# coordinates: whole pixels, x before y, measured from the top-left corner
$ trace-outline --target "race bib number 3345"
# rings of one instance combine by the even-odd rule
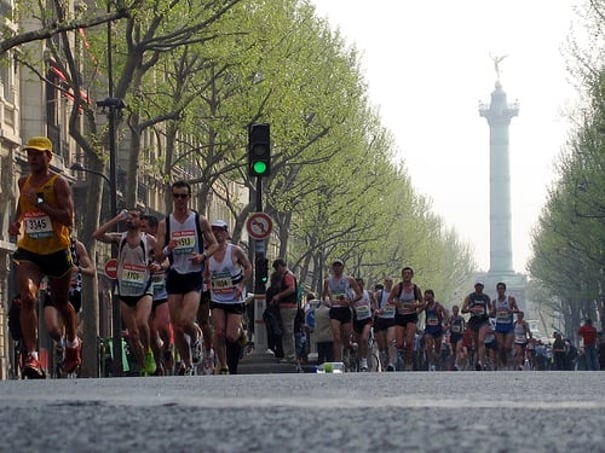
[[[48,215],[42,212],[30,212],[25,215],[25,231],[28,236],[34,239],[40,239],[52,237],[53,233],[52,221]]]

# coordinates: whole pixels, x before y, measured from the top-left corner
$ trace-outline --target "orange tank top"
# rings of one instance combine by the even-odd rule
[[[30,252],[42,255],[48,255],[63,250],[68,249],[70,244],[70,236],[68,227],[55,220],[36,206],[30,203],[25,197],[20,197],[20,203],[23,225],[23,234],[18,243],[19,247]],[[26,180],[21,191],[24,192],[31,188],[37,193],[42,195],[45,203],[50,207],[59,208],[54,188],[55,182],[59,175],[54,175],[40,187],[33,187],[30,183],[31,174]]]

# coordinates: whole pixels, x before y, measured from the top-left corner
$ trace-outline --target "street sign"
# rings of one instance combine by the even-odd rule
[[[114,258],[107,260],[104,266],[104,270],[107,277],[111,279],[117,279],[118,260]]]
[[[266,239],[270,234],[272,230],[273,222],[270,216],[263,212],[256,212],[249,217],[246,223],[246,228],[249,235],[254,239],[259,240]]]

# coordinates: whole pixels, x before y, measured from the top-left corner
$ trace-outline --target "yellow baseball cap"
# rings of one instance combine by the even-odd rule
[[[28,140],[27,144],[22,149],[25,150],[48,151],[52,153],[53,146],[51,141],[46,137],[33,137]]]

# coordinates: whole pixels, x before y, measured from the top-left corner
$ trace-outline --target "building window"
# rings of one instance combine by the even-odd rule
[[[2,87],[2,91],[0,94],[4,100],[12,104],[14,103],[14,94],[16,90],[14,85],[15,79],[15,65],[11,52],[7,52],[4,56],[0,57],[0,84]]]

